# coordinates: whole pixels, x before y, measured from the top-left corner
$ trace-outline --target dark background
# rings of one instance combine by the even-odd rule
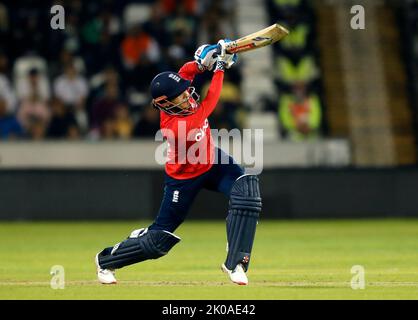
[[[152,219],[157,215],[163,192],[163,183],[164,173],[160,171],[128,170],[92,170],[0,170],[0,189],[2,193],[0,199],[0,220],[61,220],[80,219],[84,220],[105,219]],[[359,218],[382,217],[418,217],[418,168],[399,168],[397,169],[283,169],[265,170],[260,176],[263,205],[262,217],[266,219],[275,218],[295,219],[302,218]],[[226,217],[227,199],[222,195],[204,190],[198,196],[188,217],[195,219],[221,219]]]

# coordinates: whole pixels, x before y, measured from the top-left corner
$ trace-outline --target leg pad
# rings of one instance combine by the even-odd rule
[[[104,249],[99,255],[99,264],[102,269],[116,269],[146,260],[159,258],[167,254],[170,249],[181,240],[181,239],[172,233],[162,230],[155,230],[141,229],[140,232],[132,232],[130,237],[112,247]]]
[[[231,191],[227,221],[228,254],[226,259],[225,266],[230,270],[234,270],[237,264],[241,263],[246,271],[250,261],[251,253],[254,240],[257,222],[262,208],[258,177],[253,175],[244,175],[236,180]]]

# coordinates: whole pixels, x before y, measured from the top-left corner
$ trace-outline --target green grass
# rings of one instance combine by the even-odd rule
[[[225,222],[186,222],[175,232],[183,239],[168,255],[160,259],[147,261],[117,271],[118,284],[109,287],[97,283],[93,261],[94,255],[102,248],[124,239],[132,230],[150,223],[142,221],[116,222],[100,222],[0,223],[0,299],[418,299],[418,220],[316,221],[261,221],[258,226],[249,275],[250,285],[245,287],[233,285],[219,269],[225,257]],[[50,268],[54,265],[62,265],[65,269],[65,290],[55,290],[50,287]],[[352,275],[350,271],[353,265],[361,265],[365,267],[366,288],[362,290],[352,290],[350,284]]]

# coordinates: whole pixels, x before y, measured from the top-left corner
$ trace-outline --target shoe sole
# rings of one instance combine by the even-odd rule
[[[229,275],[229,271],[223,263],[221,266],[221,270],[225,273]],[[242,286],[248,285],[248,283],[242,282],[237,282],[233,281],[230,279],[231,282]]]
[[[110,285],[117,284],[117,281],[113,282],[103,282],[99,280],[98,280],[100,284],[106,285]]]

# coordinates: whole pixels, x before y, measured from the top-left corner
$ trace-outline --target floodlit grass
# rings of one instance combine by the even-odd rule
[[[249,274],[250,286],[237,286],[229,282],[226,275],[219,270],[226,254],[225,249],[226,238],[224,221],[214,222],[186,221],[176,232],[183,240],[166,256],[157,260],[146,261],[117,271],[118,284],[105,286],[97,283],[93,256],[104,247],[115,244],[128,236],[132,230],[148,225],[150,221],[98,222],[84,222],[0,223],[0,299],[235,299],[418,299],[418,220],[351,220],[329,221],[259,221]],[[53,265],[62,265],[65,269],[65,289],[52,289],[50,270]],[[353,290],[350,285],[353,275],[350,270],[356,264],[365,268],[365,290]]]

